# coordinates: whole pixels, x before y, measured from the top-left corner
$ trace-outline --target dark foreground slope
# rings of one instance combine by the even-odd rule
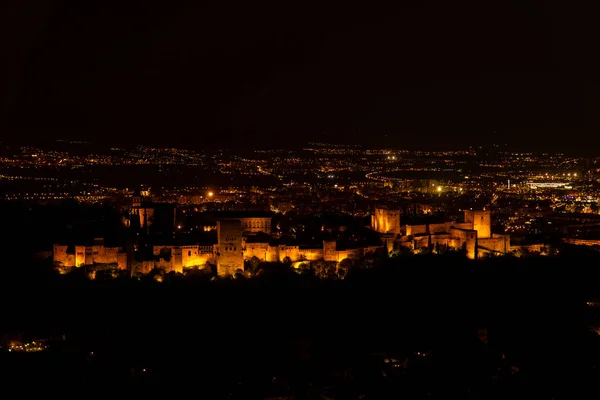
[[[595,390],[598,341],[589,329],[591,311],[585,303],[598,292],[597,260],[588,255],[554,258],[504,259],[470,262],[457,256],[419,256],[387,260],[377,267],[352,271],[344,281],[321,280],[282,268],[249,280],[221,280],[169,277],[160,283],[150,279],[118,279],[91,282],[79,276],[48,276],[25,280],[18,274],[2,281],[3,306],[2,331],[7,336],[50,338],[49,351],[32,354],[1,353],[1,374],[7,382],[41,382],[66,388],[82,385],[102,389],[132,384],[138,391],[189,390],[215,398],[264,398],[270,395],[295,393],[298,398],[326,393],[333,398],[389,398],[395,396],[446,398],[455,395],[464,398],[503,398],[516,395],[555,396]],[[487,330],[487,345],[482,340],[483,328]]]

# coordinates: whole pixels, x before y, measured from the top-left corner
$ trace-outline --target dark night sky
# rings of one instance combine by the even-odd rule
[[[331,5],[303,2],[222,2],[110,1],[98,2],[75,0],[33,1],[9,0],[5,49],[8,71],[2,111],[3,130],[11,138],[68,138],[119,143],[238,146],[252,143],[282,145],[315,140],[412,147],[497,143],[523,144],[533,149],[594,150],[599,146],[598,89],[598,2],[535,1],[415,2],[415,6],[376,7],[365,1],[355,7],[346,3]]]

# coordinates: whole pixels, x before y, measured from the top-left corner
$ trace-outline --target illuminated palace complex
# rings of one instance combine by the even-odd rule
[[[218,274],[222,276],[234,274],[238,270],[244,270],[244,261],[255,257],[262,261],[271,262],[279,262],[316,261],[321,260],[335,262],[348,258],[359,258],[368,253],[380,250],[382,246],[365,247],[342,250],[337,249],[336,241],[324,241],[322,247],[311,248],[298,245],[280,244],[258,240],[250,234],[244,233],[242,221],[233,219],[217,221],[217,237],[219,241],[215,244],[173,245],[169,244],[153,246],[153,260],[136,261],[122,248],[105,247],[102,239],[96,239],[91,246],[74,246],[72,251],[67,245],[54,245],[54,261],[57,266],[68,267],[103,264],[112,265],[124,270],[129,268],[142,273],[147,273],[156,268],[171,272],[183,272],[184,268],[202,267],[208,264],[216,265]]]
[[[464,210],[464,222],[457,222],[453,221],[434,224],[412,225],[400,226],[400,210],[377,209],[372,217],[372,228],[381,234],[382,240],[387,244],[388,250],[392,250],[394,246],[403,246],[416,250],[433,247],[444,246],[450,248],[466,250],[467,256],[472,259],[488,254],[502,255],[511,252],[510,235],[491,233],[491,212],[487,210]]]
[[[318,247],[279,243],[271,232],[271,217],[261,216],[241,215],[237,218],[220,218],[216,224],[217,242],[204,244],[152,244],[152,256],[145,260],[134,260],[132,248],[127,251],[121,247],[106,247],[102,239],[96,239],[92,245],[84,246],[54,245],[54,261],[57,266],[72,267],[99,265],[111,265],[119,269],[147,273],[156,268],[169,272],[181,272],[185,269],[215,265],[219,276],[233,275],[238,270],[244,271],[244,261],[255,258],[268,262],[281,262],[318,261],[339,262],[347,258],[356,259],[381,250],[393,251],[395,247],[403,246],[414,250],[444,247],[465,250],[468,257],[473,259],[486,254],[504,254],[511,251],[510,236],[491,233],[491,216],[489,210],[464,210],[464,222],[453,221],[435,224],[415,225],[400,225],[401,210],[376,208],[371,220],[371,229],[379,233],[382,245],[345,249],[339,249],[335,240],[325,241]],[[132,216],[144,218],[139,211],[139,202],[135,199]]]

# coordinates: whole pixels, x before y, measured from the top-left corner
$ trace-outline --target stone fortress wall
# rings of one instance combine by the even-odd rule
[[[98,264],[107,265],[113,265],[122,270],[127,269],[127,256],[121,247],[105,247],[103,238],[95,238],[92,246],[75,246],[74,254],[67,251],[69,246],[63,245],[55,244],[53,254],[54,263],[66,267],[75,267]]]

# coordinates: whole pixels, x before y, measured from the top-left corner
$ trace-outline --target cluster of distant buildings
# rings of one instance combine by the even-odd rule
[[[253,215],[249,213],[219,218],[216,222],[217,243],[202,244],[152,243],[152,256],[136,260],[134,245],[109,247],[101,237],[86,245],[54,244],[54,265],[65,268],[102,265],[115,267],[120,270],[127,270],[145,273],[157,269],[182,273],[185,268],[200,268],[210,265],[214,265],[219,276],[231,275],[244,270],[244,262],[255,258],[264,262],[289,262],[316,261],[339,262],[345,259],[358,259],[368,254],[383,251],[390,252],[402,246],[414,250],[440,248],[463,249],[469,258],[474,259],[486,254],[504,254],[512,252],[509,235],[491,233],[491,216],[489,210],[464,210],[464,221],[451,221],[435,224],[401,225],[401,209],[376,208],[372,216],[370,228],[379,234],[381,241],[380,245],[345,249],[339,249],[335,240],[326,240],[319,246],[304,246],[296,244],[281,244],[272,232],[270,215]],[[134,195],[130,211],[131,223],[144,230],[154,221],[155,208],[140,195]]]

